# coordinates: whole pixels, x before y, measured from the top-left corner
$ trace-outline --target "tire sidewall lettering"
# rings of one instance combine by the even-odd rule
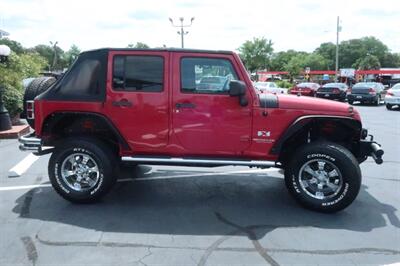
[[[75,147],[70,150],[66,151],[60,158],[60,160],[55,163],[54,173],[55,179],[58,185],[62,190],[64,192],[67,194],[74,193],[81,194],[85,194],[89,193],[92,196],[101,189],[102,186],[104,182],[104,173],[102,165],[98,162],[100,161],[96,155],[92,152],[91,151],[84,148]],[[89,191],[81,192],[74,191],[67,187],[61,176],[61,166],[63,161],[67,156],[71,154],[72,153],[83,153],[89,155],[95,160],[98,165],[100,176],[96,186],[90,190]]]
[[[347,194],[348,193],[350,184],[344,180],[344,184],[341,192],[333,198],[329,199],[328,203],[323,201],[312,198],[302,189],[299,183],[298,177],[298,173],[299,167],[296,167],[295,172],[292,173],[291,178],[291,184],[292,182],[294,192],[302,195],[308,199],[314,202],[317,201],[322,206],[327,207],[325,206],[330,206],[338,204],[340,201],[344,199]],[[335,164],[339,169],[340,170],[342,168],[337,165],[337,159],[329,155],[322,152],[307,154],[306,159],[300,161],[299,165],[303,164],[311,160],[319,159],[323,159],[331,162]]]

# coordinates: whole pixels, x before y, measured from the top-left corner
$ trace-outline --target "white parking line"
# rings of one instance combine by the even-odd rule
[[[276,168],[271,168],[269,169],[246,170],[239,171],[221,172],[215,172],[198,174],[184,175],[167,176],[151,177],[136,178],[132,179],[130,178],[120,179],[116,182],[124,182],[145,181],[157,180],[168,179],[184,178],[195,177],[212,176],[221,175],[240,174],[253,173],[262,173],[278,171],[280,170]],[[0,191],[28,190],[36,188],[40,188],[51,187],[51,184],[35,184],[31,185],[15,186],[10,186],[0,187]]]
[[[16,177],[20,176],[27,171],[27,170],[35,161],[39,159],[39,156],[33,155],[35,154],[30,153],[29,155],[25,157],[25,158],[12,168],[10,169],[8,173],[8,177]]]

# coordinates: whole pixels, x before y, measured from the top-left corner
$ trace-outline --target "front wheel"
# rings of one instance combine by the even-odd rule
[[[68,139],[56,148],[50,159],[48,167],[49,178],[54,189],[64,198],[72,202],[83,203],[96,202],[109,191],[116,181],[116,176],[114,176],[114,168],[116,165],[116,156],[112,150],[106,144],[99,140],[83,137],[78,137],[73,139]]]
[[[285,168],[285,183],[289,191],[302,206],[320,212],[334,212],[342,210],[352,203],[358,194],[361,186],[361,172],[357,160],[349,150],[337,144],[329,142],[317,142],[305,145],[297,150]]]
[[[389,110],[393,109],[392,108],[392,105],[390,104],[386,104],[386,108]]]

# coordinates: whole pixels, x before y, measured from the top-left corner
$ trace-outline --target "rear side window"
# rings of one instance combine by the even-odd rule
[[[78,65],[70,71],[63,81],[58,93],[62,95],[70,95],[91,96],[89,95],[95,96],[100,94],[100,84],[101,68],[101,64],[100,60],[96,59],[85,59]]]
[[[116,90],[131,91],[154,92],[161,92],[163,88],[164,58],[157,56],[115,56],[113,60],[113,89]]]
[[[232,79],[237,81],[238,77],[230,61],[226,59],[192,57],[194,58],[181,58],[181,91],[188,93],[222,94],[227,94],[229,89],[229,83]]]

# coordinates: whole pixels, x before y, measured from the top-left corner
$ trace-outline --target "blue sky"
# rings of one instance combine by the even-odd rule
[[[51,41],[58,41],[60,47],[67,49],[74,43],[84,50],[102,47],[125,47],[128,43],[144,42],[155,48],[164,45],[171,47],[180,47],[180,38],[168,20],[169,16],[176,20],[183,15],[187,21],[195,17],[192,27],[188,29],[189,33],[184,40],[187,48],[235,50],[246,40],[256,37],[264,37],[273,41],[275,51],[291,49],[307,51],[312,51],[322,42],[335,42],[336,16],[340,16],[343,29],[339,38],[343,40],[365,36],[374,36],[380,39],[394,52],[400,52],[400,3],[395,0],[383,0],[379,1],[365,0],[330,1],[314,0],[297,1],[291,0],[267,1],[222,1],[212,0],[192,1],[177,0],[165,1],[139,0],[88,1],[80,0],[59,1],[51,0],[0,0],[0,28],[11,33],[10,38],[17,40],[28,47]]]

